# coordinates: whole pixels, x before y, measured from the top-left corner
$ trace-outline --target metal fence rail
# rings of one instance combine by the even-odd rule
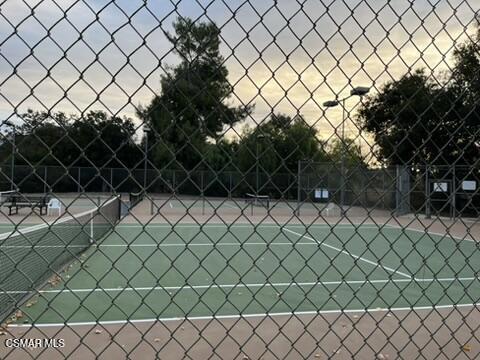
[[[262,1],[185,0],[169,1],[4,1],[0,6],[0,358],[263,359],[475,359],[480,357],[480,275],[480,8],[477,0],[411,1],[342,0]]]

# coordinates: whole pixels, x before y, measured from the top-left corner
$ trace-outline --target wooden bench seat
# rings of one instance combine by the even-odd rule
[[[47,208],[49,200],[49,197],[45,195],[22,195],[17,194],[13,195],[9,195],[6,200],[3,204],[4,206],[9,208],[9,215],[13,215],[18,214],[18,208],[29,207],[32,209],[39,208],[40,210],[40,215],[43,215],[47,213]],[[16,209],[14,213],[12,213],[12,209]]]

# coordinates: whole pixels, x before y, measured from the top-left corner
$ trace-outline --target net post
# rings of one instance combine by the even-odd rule
[[[90,243],[94,244],[94,238],[93,225],[94,213],[93,211],[90,215]]]
[[[122,205],[121,196],[117,194],[116,196],[118,201],[117,202],[118,206],[117,207],[117,215],[119,216],[116,218],[120,220],[122,217]]]

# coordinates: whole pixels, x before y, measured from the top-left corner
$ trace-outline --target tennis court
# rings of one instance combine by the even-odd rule
[[[198,318],[254,316],[297,313],[310,314],[366,310],[444,307],[472,305],[470,300],[480,298],[480,286],[476,267],[480,262],[480,252],[476,243],[468,238],[459,238],[389,225],[361,224],[314,224],[309,226],[294,224],[191,224],[179,223],[174,226],[157,223],[142,225],[120,223],[109,236],[93,245],[62,273],[63,280],[43,287],[36,296],[25,303],[24,311],[37,325],[74,324],[143,321],[158,319]],[[28,326],[29,320],[23,316],[16,324]]]
[[[187,198],[174,196],[152,197],[148,199],[150,215],[174,213],[180,213],[203,214],[234,213],[240,215],[249,214],[272,214],[275,216],[289,216],[301,212],[306,215],[338,216],[340,212],[340,208],[331,202],[319,203],[279,199],[272,199],[267,196],[256,196],[252,194],[246,194],[244,198],[210,198],[206,197],[202,198]],[[347,207],[352,212],[359,210],[353,207]],[[360,210],[366,211],[362,207]],[[147,205],[145,202],[143,206]]]

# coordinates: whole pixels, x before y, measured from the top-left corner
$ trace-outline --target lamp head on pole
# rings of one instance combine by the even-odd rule
[[[323,104],[324,107],[335,107],[339,105],[339,101],[337,100],[333,100],[329,101],[325,101]]]
[[[370,89],[369,87],[365,87],[359,86],[361,87],[355,87],[350,91],[350,95],[353,96],[363,96],[369,93]]]

